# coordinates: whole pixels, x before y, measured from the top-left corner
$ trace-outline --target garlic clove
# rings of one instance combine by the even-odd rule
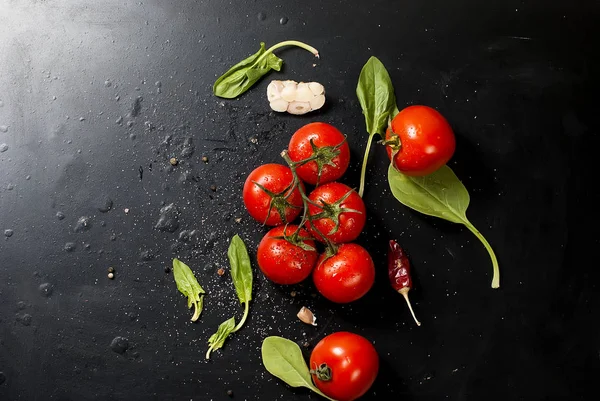
[[[318,96],[317,96],[310,100],[309,105],[310,103],[311,110],[315,110],[319,109],[324,105],[325,101],[325,96],[326,95],[322,94]]]
[[[318,325],[316,323],[316,318],[312,312],[307,308],[306,307],[302,307],[296,316],[303,322],[314,326]]]
[[[309,88],[308,84],[302,82],[298,84],[297,89],[295,100],[297,101],[304,102],[308,102],[312,99],[314,98],[314,94],[312,92]]]
[[[267,90],[267,95],[269,102],[276,100],[281,98],[281,91],[284,87],[283,83],[280,81],[276,81],[274,80],[268,85]]]
[[[270,102],[270,105],[271,109],[277,112],[286,112],[288,109],[289,103],[281,98]]]
[[[292,102],[296,100],[297,86],[297,84],[293,81],[285,81],[284,83],[284,87],[281,92],[281,98],[288,102]],[[294,84],[289,84],[286,82],[291,82]]]
[[[324,94],[324,86],[321,84],[317,82],[310,82],[308,85],[311,91],[315,96],[318,95]]]
[[[297,102],[295,101],[290,103],[287,109],[288,113],[296,115],[301,115],[311,111],[312,109],[309,102]]]

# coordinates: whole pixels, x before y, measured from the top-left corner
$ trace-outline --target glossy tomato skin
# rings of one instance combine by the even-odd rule
[[[375,381],[379,368],[379,357],[372,343],[362,336],[348,332],[336,332],[322,339],[313,350],[310,357],[310,368],[313,372],[325,363],[331,370],[331,380],[320,380],[318,374],[312,374],[313,380],[318,389],[328,396],[339,401],[353,401],[366,393]]]
[[[360,245],[353,243],[346,243],[339,246],[336,254],[330,257],[325,254],[321,255],[313,272],[313,280],[317,289],[324,297],[333,302],[338,303],[348,303],[357,300],[366,294],[373,285],[375,277],[375,270],[373,260],[367,251]]]
[[[292,161],[298,161],[306,159],[312,156],[313,150],[310,143],[311,139],[316,147],[333,147],[342,144],[339,148],[339,154],[331,159],[335,166],[325,164],[322,168],[320,180],[318,176],[318,164],[314,161],[309,162],[298,167],[297,172],[298,176],[305,182],[312,185],[321,184],[337,180],[342,177],[348,167],[350,159],[350,153],[348,145],[344,135],[336,128],[329,124],[320,122],[314,122],[303,126],[295,132],[290,141],[288,148],[288,153]]]
[[[448,162],[454,153],[456,145],[453,131],[446,119],[436,110],[427,106],[415,105],[406,108],[399,112],[393,119],[386,132],[386,140],[392,139],[394,133],[398,135],[401,143],[400,149],[394,157],[394,166],[405,175],[414,176],[423,176],[433,173]],[[393,148],[388,144],[387,152],[390,159],[392,158]]]
[[[282,219],[277,208],[273,207],[269,213],[269,205],[271,201],[271,196],[254,183],[256,182],[268,190],[274,193],[279,193],[285,190],[293,180],[293,175],[291,169],[285,166],[278,164],[266,164],[258,167],[249,174],[245,182],[243,189],[243,201],[250,215],[259,222],[269,226],[274,226],[284,224],[286,222],[291,222],[299,215],[302,210],[303,203],[299,190],[295,187],[292,194],[286,200],[296,208],[288,207],[285,208],[285,222]]]
[[[257,260],[259,267],[265,276],[272,281],[278,284],[295,284],[301,282],[309,276],[314,267],[318,257],[316,250],[305,250],[298,246],[294,245],[282,238],[273,238],[283,236],[285,229],[285,234],[289,236],[294,233],[298,226],[294,225],[274,227],[265,235],[258,246],[257,255]],[[314,248],[316,244],[311,240],[303,240],[304,243]],[[303,228],[300,232],[300,237],[311,237]]]
[[[349,196],[338,205],[343,209],[351,209],[357,211],[345,211],[340,213],[338,230],[334,234],[329,234],[335,227],[334,219],[326,217],[312,220],[309,229],[313,235],[318,240],[323,241],[322,237],[313,229],[316,228],[334,243],[344,243],[353,241],[358,237],[365,225],[366,219],[366,210],[365,205],[361,197],[351,188],[339,182],[332,182],[320,186],[316,188],[310,193],[309,199],[320,206],[324,202],[330,205],[337,202],[350,192]],[[308,211],[310,216],[314,216],[322,212],[324,209],[309,202]]]

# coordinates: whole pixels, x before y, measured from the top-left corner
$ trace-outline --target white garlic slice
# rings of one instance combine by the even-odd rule
[[[321,108],[325,102],[325,91],[324,86],[317,82],[299,83],[291,80],[281,81],[274,80],[267,86],[267,97],[269,101],[271,109],[278,112],[286,112],[296,115],[301,115]]]

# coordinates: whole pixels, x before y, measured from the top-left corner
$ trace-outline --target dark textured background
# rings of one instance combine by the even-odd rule
[[[600,10],[598,1],[272,1],[256,1],[0,0],[0,142],[9,148],[0,154],[0,234],[12,229],[0,242],[0,400],[226,400],[230,388],[236,400],[316,400],[306,389],[292,390],[262,368],[259,345],[266,335],[280,335],[312,346],[325,335],[340,330],[356,331],[373,341],[381,357],[380,375],[365,400],[537,400],[598,399],[600,352],[596,214],[599,86],[596,37]],[[386,155],[380,147],[373,149],[365,198],[368,209],[368,225],[358,241],[372,253],[379,272],[374,289],[364,298],[350,305],[337,306],[314,294],[312,283],[285,289],[269,283],[256,271],[255,298],[247,325],[206,363],[206,341],[222,320],[241,313],[229,275],[218,277],[216,269],[227,266],[226,251],[231,234],[240,233],[253,253],[265,230],[245,213],[240,196],[244,177],[258,164],[281,161],[278,155],[296,129],[310,121],[328,121],[348,135],[353,161],[343,182],[357,187],[359,166],[367,136],[354,89],[360,69],[371,54],[380,57],[392,76],[400,108],[417,102],[440,109],[456,130],[458,148],[451,165],[470,191],[472,200],[468,216],[494,246],[501,265],[502,288],[490,290],[491,265],[483,246],[464,228],[417,214],[397,204],[386,185]],[[278,51],[286,65],[236,101],[212,97],[212,82],[233,63],[256,51],[261,40],[270,45],[286,39],[304,40],[321,50],[320,62],[299,48]],[[323,82],[329,99],[323,111],[299,117],[270,113],[264,91],[271,78]],[[423,327],[414,326],[402,298],[390,289],[385,274],[386,241],[396,237],[412,258],[416,287],[410,294]],[[163,272],[175,255],[189,264],[208,293],[201,321],[191,325],[183,296],[177,292],[172,275]],[[178,229],[172,233],[155,229],[161,207],[173,203],[180,212]],[[294,315],[305,304],[319,317],[317,329],[300,323]],[[108,346],[117,335],[129,339],[129,349],[121,356]],[[116,279],[106,279],[108,266],[116,268]],[[173,169],[167,160],[174,155],[182,161]]]

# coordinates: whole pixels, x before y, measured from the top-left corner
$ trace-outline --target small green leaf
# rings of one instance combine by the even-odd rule
[[[259,51],[231,67],[231,68],[215,81],[213,88],[213,93],[217,96],[224,98],[234,98],[242,94],[247,90],[263,76],[271,70],[280,71],[283,60],[276,56],[271,52],[265,55],[266,51],[265,44],[261,41]]]
[[[269,373],[280,379],[292,387],[305,387],[330,400],[336,401],[324,394],[313,384],[310,373],[299,347],[296,343],[284,338],[276,336],[271,336],[264,339],[261,350],[263,364]]]
[[[210,359],[210,353],[214,350],[222,348],[227,338],[233,331],[235,327],[235,318],[231,316],[231,318],[221,323],[216,333],[211,336],[208,341],[209,345],[209,348],[206,355],[206,359]]]
[[[393,86],[389,75],[385,67],[378,58],[372,56],[363,67],[360,74],[356,92],[364,114],[367,132],[372,135],[377,133],[383,136],[388,125],[388,120],[392,114],[397,111],[396,102]]]
[[[492,288],[499,288],[499,268],[495,254],[490,245],[480,232],[470,223],[466,216],[466,212],[470,202],[470,197],[468,191],[452,170],[451,168],[445,165],[433,173],[422,177],[409,177],[396,170],[391,163],[388,169],[388,182],[393,195],[401,203],[421,213],[465,225],[482,243],[490,255],[493,266]]]
[[[232,239],[228,251],[228,257],[231,267],[231,276],[239,299],[242,304],[251,301],[252,297],[252,292],[253,278],[250,259],[245,245],[242,239],[236,234]]]
[[[178,289],[182,294],[188,298],[188,308],[195,307],[195,310],[191,320],[196,321],[199,317],[203,308],[203,297],[205,292],[196,279],[191,269],[186,264],[175,258],[173,261],[173,274]]]

